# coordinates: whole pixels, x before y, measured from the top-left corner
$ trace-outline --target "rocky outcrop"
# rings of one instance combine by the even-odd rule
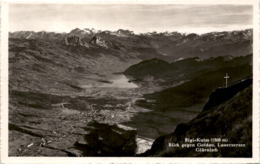
[[[135,34],[133,33],[135,32],[128,30],[120,29],[115,32],[110,32],[110,34],[115,35],[119,37],[128,37]]]
[[[81,36],[86,35],[93,34],[93,31],[89,29],[82,29],[82,30],[78,28],[76,28],[72,30],[69,32],[69,35],[76,35]]]
[[[68,33],[64,40],[65,44],[65,45],[78,46],[86,47],[87,48],[94,47],[98,46],[97,47],[109,48],[108,43],[108,42],[104,40],[104,39],[100,36],[96,34],[101,33],[101,31],[97,31],[93,29],[89,29],[87,28],[83,29],[75,28],[77,29],[73,29],[70,33]]]
[[[253,32],[251,29],[246,29],[248,30],[240,31],[224,32],[215,32],[203,34],[202,33],[201,38],[203,41],[207,41],[222,40],[229,40],[233,42],[238,42],[242,40],[252,40]]]
[[[94,36],[90,41],[91,44],[106,48],[109,48],[108,43],[103,39],[99,36]]]
[[[93,47],[98,47],[109,48],[108,42],[103,39],[102,38],[102,37],[96,35],[92,37],[89,35],[85,36],[85,33],[84,35],[80,35],[77,33],[75,34],[70,34],[64,38],[65,45],[76,46],[80,46],[88,48]]]
[[[87,40],[86,38],[81,38],[80,36],[72,35],[73,36],[69,36],[65,37],[64,42],[65,40],[65,45],[78,46],[82,46],[88,48],[90,47],[90,45]]]
[[[112,125],[105,124],[96,122],[91,122],[91,124],[90,122],[85,130],[89,132],[87,133],[89,134],[85,135],[84,140],[78,141],[75,144],[74,150],[70,150],[71,152],[75,152],[75,149],[80,151],[80,153],[77,153],[77,156],[134,156],[136,152],[137,147],[136,140],[136,130],[130,129],[122,126]]]
[[[168,135],[157,138],[153,144],[151,149],[141,155],[144,156],[163,156],[186,157],[251,157],[252,155],[252,85],[251,87],[252,81],[248,80],[244,80],[238,84],[223,89],[222,94],[213,93],[214,96],[211,96],[209,102],[200,114],[188,123],[179,124],[176,128],[174,132]],[[209,139],[209,141],[204,143],[211,145],[201,147],[198,145],[203,143],[200,139]],[[213,138],[219,138],[226,141],[224,142],[215,142],[211,140]],[[188,147],[184,148],[180,145],[187,144],[195,144],[195,147]],[[186,139],[199,139],[192,142]],[[225,101],[222,96],[226,97]],[[230,144],[232,146],[224,146]],[[233,146],[235,145],[241,145],[239,146]],[[208,148],[208,150],[202,150]],[[216,102],[212,104],[211,102]]]

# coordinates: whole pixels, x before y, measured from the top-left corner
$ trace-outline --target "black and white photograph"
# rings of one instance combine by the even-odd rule
[[[8,10],[8,121],[8,157],[134,157],[138,158],[149,157],[182,157],[247,158],[253,158],[253,122],[253,90],[254,41],[254,4],[183,4],[115,3],[85,4],[67,3],[8,3]]]

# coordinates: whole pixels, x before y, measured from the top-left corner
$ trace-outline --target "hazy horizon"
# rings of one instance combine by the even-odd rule
[[[183,33],[181,34],[186,34],[195,33],[201,35],[199,34],[203,34],[215,32],[228,32],[237,31],[250,30],[254,29],[251,27],[244,27],[246,28],[234,29],[218,30],[207,31],[203,32],[189,31],[191,32],[187,31],[154,31],[156,30],[150,31],[137,33],[133,31],[132,32],[137,35],[142,34],[150,33],[154,32],[159,33],[163,33],[167,32],[169,33],[174,32]],[[12,33],[24,31],[28,31],[37,32],[35,33],[40,32],[46,32],[63,33],[68,33],[73,30],[79,27],[76,27],[74,28],[69,31],[55,31],[39,30],[38,31],[32,30],[24,30],[10,31],[8,32]],[[105,30],[93,29],[96,31],[108,31],[115,32],[121,29],[114,30]],[[78,28],[82,30],[85,29],[92,29],[90,28]],[[127,30],[131,31],[132,30],[126,29],[122,29],[123,30]]]
[[[82,29],[86,28],[106,31],[104,30],[114,31],[121,29],[126,29],[132,31],[137,34],[156,31],[157,32],[173,32],[175,31],[183,33],[196,33],[200,34],[210,32],[228,31],[249,29],[253,27],[252,22],[253,8],[249,5],[74,5],[54,4],[50,5],[44,4],[11,4],[9,10],[9,32],[22,31],[33,31],[37,32],[41,31],[56,32],[69,32],[73,29],[78,28]]]

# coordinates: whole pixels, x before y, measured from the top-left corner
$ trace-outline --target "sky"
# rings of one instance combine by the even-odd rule
[[[93,28],[99,30],[109,30],[114,31],[120,29],[127,29],[135,32],[136,33],[142,33],[155,31],[160,32],[168,31],[169,32],[175,31],[189,33],[203,33],[215,31],[224,31],[239,30],[248,28],[252,28],[252,21],[253,10],[252,6],[246,5],[178,5],[174,4],[166,5],[126,5],[128,4],[120,5],[89,5],[48,4],[11,4],[9,7],[9,28],[11,32],[18,31],[41,31],[64,32],[68,32],[75,28]]]

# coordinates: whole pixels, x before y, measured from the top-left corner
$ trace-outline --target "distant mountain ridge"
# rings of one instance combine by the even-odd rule
[[[186,36],[191,39],[191,38],[195,39],[195,38],[200,36],[207,37],[210,35],[214,37],[223,38],[224,38],[226,34],[237,35],[244,35],[244,37],[248,37],[252,36],[252,29],[237,30],[231,31],[224,31],[216,32],[216,31],[204,33],[205,34],[187,33],[183,33],[175,31],[169,32],[168,31],[162,32],[155,32],[157,31],[151,32],[141,33],[137,34],[132,31],[125,29],[119,29],[115,31],[103,30],[97,30],[93,28],[87,28],[79,29],[81,28],[77,28],[73,29],[69,32],[55,32],[41,31],[37,32],[31,31],[21,31],[9,32],[11,38],[12,37],[25,37],[29,35],[29,34],[33,34],[35,38],[36,36],[39,37],[45,34],[49,34],[53,35],[57,34],[68,35],[92,35],[104,33],[118,36],[143,35],[154,36],[152,35],[177,36]]]
[[[113,49],[121,51],[150,51],[154,54],[159,54],[162,58],[177,59],[181,57],[190,57],[195,56],[205,58],[216,56],[230,55],[235,56],[239,56],[253,52],[252,51],[252,29],[243,30],[241,31],[219,32],[213,32],[199,35],[194,33],[186,34],[175,32],[165,32],[159,33],[155,32],[136,34],[132,31],[120,29],[116,31],[103,31],[92,29],[82,29],[76,28],[67,33],[41,32],[25,31],[21,31],[9,33],[9,38],[30,39],[38,39],[60,43],[73,46],[81,46],[87,48],[98,48]],[[232,54],[228,49],[233,49]]]

